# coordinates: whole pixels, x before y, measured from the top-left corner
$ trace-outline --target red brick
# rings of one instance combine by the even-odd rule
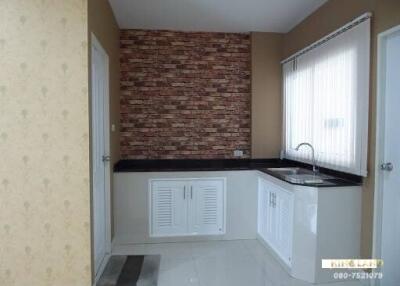
[[[234,149],[243,149],[246,158],[250,156],[250,40],[248,34],[221,33],[209,33],[139,30],[121,30],[121,151],[123,159],[153,159],[157,158],[170,159],[200,158],[204,159],[217,158],[232,158]]]

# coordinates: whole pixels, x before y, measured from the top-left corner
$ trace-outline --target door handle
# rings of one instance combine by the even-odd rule
[[[111,160],[111,156],[107,155],[103,155],[102,157],[102,161],[105,162],[109,162]]]
[[[389,171],[389,172],[393,170],[393,164],[390,162],[386,163],[384,163],[380,165],[381,170],[385,171]]]
[[[193,198],[193,188],[191,185],[190,190],[190,194],[192,200]]]
[[[183,195],[184,201],[186,198],[186,186],[184,186],[184,190]]]

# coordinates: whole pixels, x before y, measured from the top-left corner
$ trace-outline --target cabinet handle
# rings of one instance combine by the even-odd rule
[[[269,205],[270,207],[272,203],[271,198],[272,193],[270,191],[269,194]]]
[[[186,198],[186,186],[184,186],[184,190],[183,197],[185,201]]]
[[[191,185],[190,190],[190,194],[192,200],[193,198],[193,188]]]
[[[272,193],[272,207],[275,208],[275,198],[274,200],[275,196],[275,193]]]
[[[275,208],[275,193],[272,193],[272,207]]]

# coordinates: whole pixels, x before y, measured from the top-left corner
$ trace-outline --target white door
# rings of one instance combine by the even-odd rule
[[[151,236],[155,237],[160,236],[174,236],[186,234],[188,229],[187,220],[187,201],[189,194],[187,182],[185,181],[164,180],[166,181],[153,181],[151,187]]]
[[[289,265],[291,265],[292,240],[293,226],[293,194],[285,191],[279,188],[277,188],[274,193],[274,208],[276,216],[276,232],[275,241],[278,253],[281,258]]]
[[[266,237],[267,241],[273,249],[276,249],[277,245],[276,239],[277,221],[277,215],[276,210],[274,206],[275,200],[275,193],[269,184],[268,186],[267,184],[267,188],[268,202],[267,211],[266,216],[267,214],[266,231]]]
[[[291,264],[292,243],[293,225],[293,194],[282,189],[278,186],[261,179],[259,181],[259,233],[261,236],[268,244],[282,259],[286,263],[290,266]]]
[[[277,230],[277,215],[275,207],[275,186],[263,180],[262,183],[265,199],[265,206],[264,204],[265,212],[264,210],[265,216],[265,224],[264,228],[265,228],[263,236],[266,241],[272,249],[276,250],[277,244],[276,238]]]
[[[400,281],[400,274],[398,262],[400,255],[400,134],[399,129],[400,115],[399,111],[400,105],[400,30],[390,35],[387,39],[386,44],[383,48],[386,55],[384,61],[384,71],[383,86],[384,90],[383,94],[384,102],[384,123],[377,127],[384,129],[383,144],[383,159],[377,164],[387,164],[382,166],[384,170],[381,170],[382,185],[381,186],[383,203],[382,206],[382,243],[381,252],[384,265],[382,269],[383,273],[383,278],[380,285],[384,286],[399,285]]]
[[[258,234],[265,240],[267,240],[267,214],[270,203],[269,193],[262,179],[259,178],[258,181]]]
[[[107,232],[108,228],[107,211],[107,193],[108,189],[107,182],[109,182],[108,161],[108,146],[107,142],[108,118],[107,102],[108,96],[108,59],[106,54],[97,41],[93,37],[91,54],[92,64],[91,70],[92,74],[91,83],[91,96],[92,128],[91,132],[92,140],[92,172],[93,200],[93,218],[94,252],[95,272],[97,274],[108,251],[107,246],[108,241]]]
[[[189,203],[189,233],[193,235],[203,235],[224,234],[224,180],[216,179],[214,180],[198,180],[192,181],[188,195]]]

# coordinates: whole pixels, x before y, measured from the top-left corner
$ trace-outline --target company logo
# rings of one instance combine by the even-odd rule
[[[322,268],[327,269],[373,269],[384,266],[383,265],[383,260],[381,259],[322,259]]]

